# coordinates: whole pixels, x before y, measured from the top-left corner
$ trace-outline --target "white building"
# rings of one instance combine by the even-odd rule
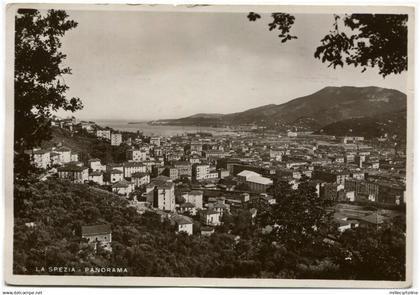
[[[70,158],[71,156],[71,162],[75,162],[79,161],[79,157],[77,153],[71,152]]]
[[[142,161],[146,161],[147,159],[147,151],[144,149],[131,149],[127,151],[127,159],[130,161],[136,161],[134,162]]]
[[[94,158],[95,159],[91,159],[87,162],[89,162],[89,168],[93,170],[94,171],[106,171],[106,166],[101,164],[101,163],[100,159]]]
[[[203,152],[206,159],[220,159],[228,156],[230,154],[222,150],[218,150],[214,149],[216,150],[207,150]]]
[[[218,172],[218,178],[223,179],[230,176],[230,171],[225,169],[219,169]]]
[[[112,192],[113,192],[119,195],[126,196],[130,194],[130,193],[134,191],[134,184],[123,179],[117,182],[112,185]]]
[[[96,125],[92,122],[88,122],[82,121],[80,123],[81,128],[85,130],[90,133],[92,133],[94,130],[94,125]]]
[[[203,210],[201,211],[200,212],[200,218],[201,222],[207,225],[209,225],[216,226],[221,225],[221,214],[218,212],[214,210]]]
[[[193,166],[193,174],[196,180],[201,180],[206,179],[206,178],[210,171],[210,166],[206,164],[199,164]]]
[[[150,144],[155,146],[159,146],[161,145],[161,141],[160,137],[154,137],[150,138]]]
[[[68,179],[75,183],[84,183],[84,182],[89,180],[89,171],[87,167],[82,167],[74,165],[68,165],[66,166],[57,168],[58,172],[59,178],[66,179]]]
[[[189,215],[194,216],[197,214],[197,209],[193,204],[186,202],[187,203],[180,204],[179,208],[179,212],[183,214],[185,213],[189,213]]]
[[[123,180],[123,172],[118,169],[112,169],[109,173],[110,177],[110,181],[111,183],[115,183],[120,181]]]
[[[111,243],[112,241],[112,235],[111,226],[107,224],[102,224],[100,225],[82,226],[81,230],[82,234],[82,238],[88,240],[88,244],[89,243],[94,245],[95,252],[96,250],[98,245],[102,246],[105,250],[110,251],[112,251]]]
[[[286,153],[282,150],[278,150],[272,149],[270,151],[270,159],[272,159],[278,161],[282,161],[282,156]]]
[[[219,178],[219,172],[217,171],[210,171],[205,177],[204,179],[208,179],[207,180],[211,179],[215,179]]]
[[[153,208],[155,208],[166,211],[171,211],[171,212],[175,211],[175,186],[171,181],[165,180],[164,181],[162,177],[158,177],[151,182],[146,188],[146,192],[148,195],[148,201],[152,204]]]
[[[248,185],[251,191],[258,192],[266,192],[266,191],[269,187],[273,185],[273,181],[269,178],[263,177],[259,174],[255,172],[247,170],[244,170],[237,175],[244,183]]]
[[[197,164],[201,163],[201,159],[199,155],[195,154],[194,154],[190,156],[189,161],[192,164]]]
[[[355,200],[355,191],[346,191],[345,193],[345,197],[346,201],[354,202]]]
[[[109,140],[111,139],[111,131],[109,130],[97,130],[96,132],[96,136],[99,138],[101,138]]]
[[[146,185],[150,183],[150,176],[148,173],[144,172],[136,172],[131,175],[131,180],[135,185],[136,187],[140,187]]]
[[[68,163],[72,161],[71,155],[71,151],[69,148],[62,146],[53,151],[59,154],[59,160],[60,164],[64,164]]]
[[[103,185],[103,173],[100,171],[94,171],[90,173],[89,174],[89,181],[91,181],[100,184],[98,185]]]
[[[137,172],[141,172],[145,173],[146,171],[146,166],[143,164],[139,162],[126,162],[123,164],[124,172],[124,176],[125,178],[129,178],[132,177],[132,174]]]
[[[50,153],[50,157],[51,165],[58,165],[62,164],[60,162],[60,154],[55,152],[53,149]]]
[[[192,235],[193,233],[193,223],[192,219],[186,216],[180,215],[174,215],[172,218],[172,219],[175,223],[177,227],[177,232],[184,232],[188,234],[188,235]]]
[[[50,151],[46,150],[39,149],[37,150],[33,150],[32,155],[32,162],[34,166],[38,168],[47,169],[49,166],[51,162],[50,155]]]
[[[120,163],[110,163],[106,165],[106,171],[109,172],[114,169],[119,170],[122,172],[124,172],[124,165]]]
[[[215,231],[214,227],[202,226],[201,229],[201,236],[209,237],[210,236],[213,234],[214,234]]]
[[[189,192],[187,192],[181,195],[185,200],[186,203],[190,203],[194,205],[194,207],[198,209],[202,209],[203,207],[203,191],[197,190],[193,190]]]
[[[343,139],[343,143],[346,144],[356,144],[362,141],[364,141],[364,137],[356,136],[345,136]]]
[[[112,133],[111,136],[111,145],[114,146],[119,146],[122,142],[122,134],[118,133]]]

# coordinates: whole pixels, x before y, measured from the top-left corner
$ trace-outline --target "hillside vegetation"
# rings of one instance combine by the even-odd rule
[[[215,233],[210,237],[201,237],[195,224],[194,235],[189,236],[184,233],[176,233],[175,227],[166,221],[161,221],[160,215],[151,212],[140,215],[135,208],[128,206],[128,200],[112,194],[91,189],[85,184],[76,184],[56,179],[52,179],[42,182],[26,179],[16,183],[14,189],[14,256],[13,273],[18,274],[38,274],[37,269],[50,266],[65,266],[83,270],[92,267],[112,267],[127,268],[127,272],[120,275],[135,276],[207,277],[232,277],[338,279],[404,280],[404,230],[395,226],[376,230],[362,229],[346,231],[340,238],[340,244],[323,243],[323,236],[316,237],[311,243],[298,242],[306,235],[300,231],[293,231],[289,239],[278,239],[276,235],[264,234],[251,221],[249,212],[245,210],[234,211],[228,218],[223,219],[225,225],[217,228]],[[110,224],[112,232],[112,253],[99,248],[96,253],[92,246],[81,238],[81,225]],[[290,226],[287,230],[295,230],[296,226],[290,223],[290,216],[287,212],[293,212],[293,221],[296,221],[295,211],[284,209],[279,207],[282,213],[279,220]],[[299,201],[286,206],[303,209],[299,203],[305,199],[304,191],[292,192],[300,195]],[[257,212],[267,221],[272,218],[272,211],[261,208]],[[353,254],[352,260],[346,259],[350,250]],[[67,275],[81,275],[79,271]]]
[[[404,141],[406,140],[407,125],[407,115],[406,111],[401,111],[395,112],[377,115],[372,117],[366,117],[355,119],[349,119],[326,125],[316,133],[323,134],[341,136],[349,136],[354,135],[363,136],[366,138],[375,138],[387,136],[389,138],[396,136],[397,140]]]
[[[165,124],[176,125],[219,126],[232,126],[244,124],[255,124],[264,126],[284,126],[288,127],[292,126],[309,128],[315,131],[326,125],[343,120],[377,116],[377,115],[406,110],[406,95],[396,90],[376,87],[353,87],[346,86],[342,87],[327,87],[313,94],[291,100],[289,102],[277,105],[273,104],[263,106],[236,113],[223,115],[199,114],[184,118],[159,121]]]
[[[42,142],[42,148],[47,148],[59,145],[60,144],[69,148],[74,152],[79,154],[79,160],[85,162],[90,159],[94,158],[98,158],[104,163],[120,162],[125,160],[126,151],[129,147],[125,145],[116,146],[112,146],[106,141],[96,138],[96,136],[85,132],[73,133],[67,130],[60,128],[52,128],[52,136],[51,140]]]

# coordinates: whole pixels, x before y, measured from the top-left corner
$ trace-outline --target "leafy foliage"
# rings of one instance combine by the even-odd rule
[[[321,45],[316,48],[314,56],[330,67],[344,66],[344,64],[362,67],[362,73],[369,67],[377,67],[379,70],[379,74],[385,77],[391,74],[398,74],[407,70],[407,42],[408,38],[407,31],[407,27],[408,15],[400,14],[351,14],[342,16],[334,15],[333,29],[326,36],[321,39]],[[276,28],[282,32],[279,36],[283,43],[298,37],[289,35],[295,19],[292,15],[285,13],[273,13],[271,16],[273,21],[268,24],[270,31]],[[252,12],[248,14],[249,21],[255,21],[261,18],[261,15]]]
[[[103,164],[108,163],[119,163],[126,160],[126,151],[131,148],[127,144],[122,144],[119,146],[111,146],[107,141],[97,138],[94,134],[90,134],[83,130],[76,133],[71,133],[71,132],[61,128],[52,127],[51,130],[52,139],[44,142],[40,145],[44,148],[47,148],[61,144],[69,148],[73,151],[79,154],[79,160],[85,162],[93,158],[99,158]]]
[[[404,277],[404,227],[400,226],[381,231],[362,231],[358,229],[344,234],[340,240],[343,246],[324,243],[317,231],[309,229],[311,224],[320,224],[316,219],[326,215],[318,208],[308,207],[309,216],[299,203],[315,204],[309,186],[304,184],[299,191],[311,195],[292,201],[292,197],[299,197],[284,187],[282,195],[277,196],[280,205],[265,213],[262,207],[258,209],[261,219],[254,225],[247,209],[238,209],[223,218],[225,223],[210,237],[203,237],[197,234],[190,236],[183,233],[178,234],[168,221],[162,221],[160,216],[150,211],[141,215],[124,199],[109,193],[90,188],[86,185],[52,179],[41,183],[31,178],[16,182],[14,196],[14,274],[47,274],[35,272],[37,268],[60,265],[84,269],[88,267],[126,267],[129,272],[120,275],[137,276],[209,277],[302,278],[346,279],[355,278],[355,271],[366,269],[358,273],[357,279],[369,279],[373,277],[371,269],[375,271],[374,278],[398,280]],[[112,254],[99,248],[97,252],[81,238],[81,225],[109,223],[112,227]],[[267,214],[287,231],[287,235],[276,230],[271,234],[262,233],[261,228],[266,224],[263,216]],[[347,260],[349,251],[356,254],[358,259]],[[26,225],[33,222],[34,226]]]
[[[343,66],[344,62],[350,65],[363,67],[362,72],[368,67],[379,67],[379,73],[384,77],[391,74],[398,74],[407,70],[407,27],[408,15],[362,14],[352,14],[343,17],[344,25],[352,30],[353,34],[348,35],[344,32],[340,32],[338,25],[339,16],[335,16],[334,30],[333,30],[321,40],[322,45],[317,48],[314,54],[316,58],[320,58],[323,62],[329,62],[329,66]]]
[[[43,266],[58,265],[85,267],[105,266],[127,267],[130,272],[125,275],[148,276],[189,276],[228,277],[237,275],[236,270],[241,263],[235,255],[235,245],[234,236],[224,233],[215,234],[209,238],[175,233],[175,228],[168,222],[161,222],[160,216],[154,213],[138,214],[134,208],[127,206],[127,201],[111,194],[102,194],[95,190],[90,190],[87,185],[77,185],[64,181],[50,180],[45,182],[24,182],[16,184],[15,191],[14,272],[20,274],[33,274]],[[96,252],[80,238],[80,229],[82,225],[108,223],[112,224],[112,254],[105,251]],[[255,270],[246,270],[248,276],[254,275]],[[29,227],[24,224],[34,222],[36,227]]]
[[[294,24],[295,18],[294,16],[287,13],[272,13],[271,17],[274,18],[272,22],[268,24],[270,32],[271,31],[276,29],[281,32],[280,33],[277,37],[281,38],[281,42],[284,43],[289,40],[296,39],[297,39],[297,37],[289,34],[290,30]],[[248,13],[248,19],[251,21],[255,21],[261,17],[260,15],[253,12]]]
[[[316,133],[340,136],[349,136],[354,135],[363,136],[368,139],[377,138],[387,135],[389,137],[388,141],[395,141],[405,145],[406,139],[406,130],[407,114],[405,110],[404,111],[392,112],[382,114],[370,117],[363,117],[355,119],[347,119],[332,123],[322,127],[323,128]]]
[[[315,192],[315,188],[310,186],[308,181],[303,180],[297,190],[292,190],[289,184],[281,180],[277,179],[271,190],[276,198],[276,204],[272,205],[260,215],[260,224],[263,226],[269,225],[273,227],[271,234],[274,240],[281,243],[285,243],[292,248],[297,248],[312,242],[322,239],[322,230],[331,228],[332,226],[330,217],[326,210],[327,206],[332,204],[319,198]]]
[[[15,20],[15,69],[14,80],[15,102],[15,137],[14,148],[17,153],[22,154],[23,150],[39,145],[42,140],[49,138],[52,112],[61,109],[68,111],[75,111],[82,108],[81,101],[77,98],[67,99],[65,94],[68,88],[63,79],[63,75],[71,74],[71,68],[61,66],[67,56],[60,51],[61,45],[60,39],[67,31],[76,27],[77,23],[69,19],[65,11],[59,10],[49,10],[44,13],[34,9],[18,9]]]
[[[344,274],[351,279],[374,280],[382,280],[385,278],[389,280],[405,280],[406,253],[405,248],[406,243],[405,226],[405,222],[397,218],[391,225],[380,229],[368,228],[346,231],[342,236],[340,240],[347,251],[348,258],[341,261],[341,268]]]

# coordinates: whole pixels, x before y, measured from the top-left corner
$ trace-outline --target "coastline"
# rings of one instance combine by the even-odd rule
[[[154,121],[145,121],[137,123],[133,121],[117,120],[105,120],[96,120],[95,123],[103,128],[108,127],[121,132],[135,132],[139,131],[146,135],[161,136],[173,136],[180,135],[188,133],[196,133],[201,132],[210,133],[213,135],[227,135],[236,133],[236,131],[230,128],[222,127],[214,127],[185,125],[153,124],[150,123]]]

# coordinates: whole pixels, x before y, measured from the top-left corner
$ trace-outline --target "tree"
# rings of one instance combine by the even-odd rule
[[[397,218],[390,223],[378,229],[376,227],[358,228],[345,231],[339,240],[342,245],[342,249],[346,250],[346,257],[339,260],[340,267],[343,277],[351,279],[376,280],[405,280],[406,256],[405,245],[406,245],[405,222]]]
[[[321,59],[323,63],[327,62],[329,67],[345,66],[344,64],[362,67],[362,73],[369,67],[378,67],[380,75],[385,76],[392,74],[398,74],[407,70],[407,27],[408,15],[404,14],[347,14],[343,16],[334,15],[333,29],[321,40],[321,45],[317,47],[314,54],[315,58]],[[273,20],[268,26],[270,31],[277,29],[280,33],[281,42],[283,43],[298,38],[289,33],[295,21],[295,17],[287,13],[273,13],[271,16]],[[256,21],[262,17],[258,13],[250,12],[247,17],[251,21]]]
[[[34,9],[18,9],[15,19],[15,72],[14,79],[15,101],[15,134],[14,149],[17,156],[21,156],[24,150],[39,145],[42,141],[50,138],[52,113],[60,109],[73,112],[82,108],[81,100],[77,98],[68,99],[65,94],[69,87],[65,83],[62,75],[71,74],[71,68],[61,65],[67,56],[60,51],[61,45],[60,39],[67,31],[77,27],[77,22],[69,20],[66,12],[61,10],[49,10],[44,13]]]
[[[276,204],[268,206],[266,210],[258,214],[258,222],[262,227],[269,225],[273,229],[271,232],[272,240],[283,244],[290,249],[297,249],[322,238],[321,231],[330,227],[330,218],[329,214],[326,210],[326,206],[330,204],[326,201],[321,199],[316,195],[315,190],[309,183],[307,179],[303,178],[297,190],[294,190],[279,179],[275,181],[272,191],[276,200]]]

